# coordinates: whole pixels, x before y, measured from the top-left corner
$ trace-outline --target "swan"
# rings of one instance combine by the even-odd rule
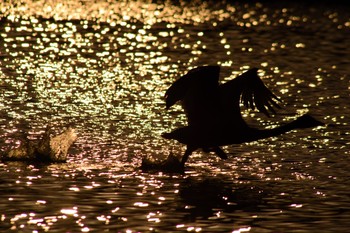
[[[242,117],[240,109],[240,101],[244,106],[254,110],[256,108],[265,115],[270,116],[270,112],[276,114],[275,108],[280,108],[279,103],[280,99],[267,88],[259,77],[257,68],[252,68],[233,79],[223,84],[219,84],[220,65],[212,65],[210,66],[201,66],[193,69],[173,83],[167,90],[165,94],[166,109],[168,109],[180,100],[187,117],[188,125],[174,130],[169,133],[163,133],[162,137],[166,139],[174,139],[181,143],[186,145],[186,150],[181,160],[182,167],[184,165],[193,151],[200,149],[206,152],[214,152],[222,159],[227,159],[227,154],[219,147],[226,145],[237,144],[254,141],[261,139],[280,135],[289,131],[296,129],[320,126],[325,124],[306,114],[287,124],[271,129],[259,129],[248,126]]]

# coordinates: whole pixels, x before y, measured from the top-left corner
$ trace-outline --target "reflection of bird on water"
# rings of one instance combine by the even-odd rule
[[[180,100],[188,119],[188,126],[176,129],[169,133],[164,133],[162,136],[167,139],[174,139],[186,145],[187,149],[181,161],[182,165],[184,165],[191,153],[200,148],[206,151],[214,151],[221,159],[226,159],[227,155],[219,146],[248,142],[279,135],[298,128],[306,128],[318,126],[323,124],[312,117],[306,114],[291,122],[275,128],[262,130],[249,127],[243,119],[240,110],[240,101],[247,107],[252,109],[256,108],[269,117],[269,111],[275,113],[274,108],[280,108],[277,103],[279,100],[264,84],[257,74],[258,69],[254,68],[223,84],[219,85],[219,80],[220,66],[202,66],[189,71],[188,73],[173,83],[167,91],[165,96],[166,100],[166,107],[169,108]]]
[[[189,217],[192,222],[198,218],[209,218],[215,216],[218,209],[225,213],[250,212],[257,212],[268,205],[267,200],[275,194],[271,187],[265,188],[268,183],[260,184],[254,182],[254,184],[242,182],[236,183],[230,183],[228,178],[220,175],[213,177],[206,177],[196,176],[195,178],[189,177],[180,182],[179,189],[179,195],[184,205],[184,212],[190,214],[184,216],[187,220]],[[288,206],[288,204],[284,202],[283,205]],[[278,207],[282,208],[285,206],[280,206]],[[192,208],[185,208],[189,206]]]

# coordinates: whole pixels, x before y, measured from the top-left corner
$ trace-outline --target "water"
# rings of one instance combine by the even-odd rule
[[[219,3],[211,2],[195,3],[177,2],[155,3],[143,1],[122,2],[114,1],[38,1],[22,0],[15,4],[1,3],[0,44],[1,67],[0,76],[0,131],[2,152],[18,144],[27,131],[31,139],[37,139],[49,123],[58,131],[70,125],[76,127],[79,138],[71,150],[67,163],[46,165],[36,163],[0,162],[0,231],[9,232],[270,232],[345,232],[350,228],[349,133],[350,51],[348,41],[350,34],[349,6],[327,2],[291,3],[255,2]],[[164,109],[163,95],[168,86],[188,69],[205,64],[219,64],[223,66],[221,77],[222,81],[232,78],[250,67],[259,67],[264,81],[283,101],[283,108],[275,118],[266,118],[257,112],[243,112],[249,124],[261,127],[271,127],[289,121],[306,112],[329,126],[293,132],[279,137],[223,148],[232,155],[225,161],[220,161],[216,156],[197,151],[191,156],[184,174],[146,173],[139,169],[143,157],[164,159],[171,153],[179,156],[184,153],[184,147],[178,143],[161,139],[160,134],[185,124],[186,120],[179,105],[170,111]]]

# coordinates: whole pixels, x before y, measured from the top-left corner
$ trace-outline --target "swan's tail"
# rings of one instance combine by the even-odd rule
[[[304,115],[298,118],[293,122],[292,122],[295,126],[297,128],[308,128],[320,126],[324,126],[325,124],[322,122],[317,120],[313,117],[307,114]]]
[[[171,133],[162,133],[161,136],[166,139],[174,139],[174,135]]]
[[[295,120],[284,125],[270,129],[261,130],[255,129],[251,129],[249,133],[247,135],[243,136],[241,142],[246,142],[258,140],[260,139],[272,137],[281,135],[290,131],[300,129],[311,128],[325,125],[325,124],[317,120],[313,117],[307,114],[304,115],[299,117]]]

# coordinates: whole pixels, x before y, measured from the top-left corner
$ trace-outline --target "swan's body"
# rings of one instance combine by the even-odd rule
[[[220,148],[220,146],[248,142],[279,135],[294,129],[313,127],[323,124],[308,115],[301,116],[296,120],[282,126],[267,130],[256,129],[248,126],[241,116],[240,107],[240,100],[247,107],[254,109],[255,107],[261,112],[269,116],[269,111],[275,114],[274,107],[280,108],[277,103],[279,100],[263,83],[259,77],[255,68],[251,69],[234,79],[223,84],[219,85],[219,80],[220,66],[203,66],[192,70],[173,83],[167,91],[165,96],[166,100],[166,107],[169,108],[178,101],[181,101],[188,120],[188,126],[177,129],[169,133],[164,133],[163,137],[169,139],[174,139],[186,145],[187,149],[181,161],[183,166],[191,153],[195,150],[201,148],[206,151],[213,151],[221,158],[226,159],[227,155]]]

